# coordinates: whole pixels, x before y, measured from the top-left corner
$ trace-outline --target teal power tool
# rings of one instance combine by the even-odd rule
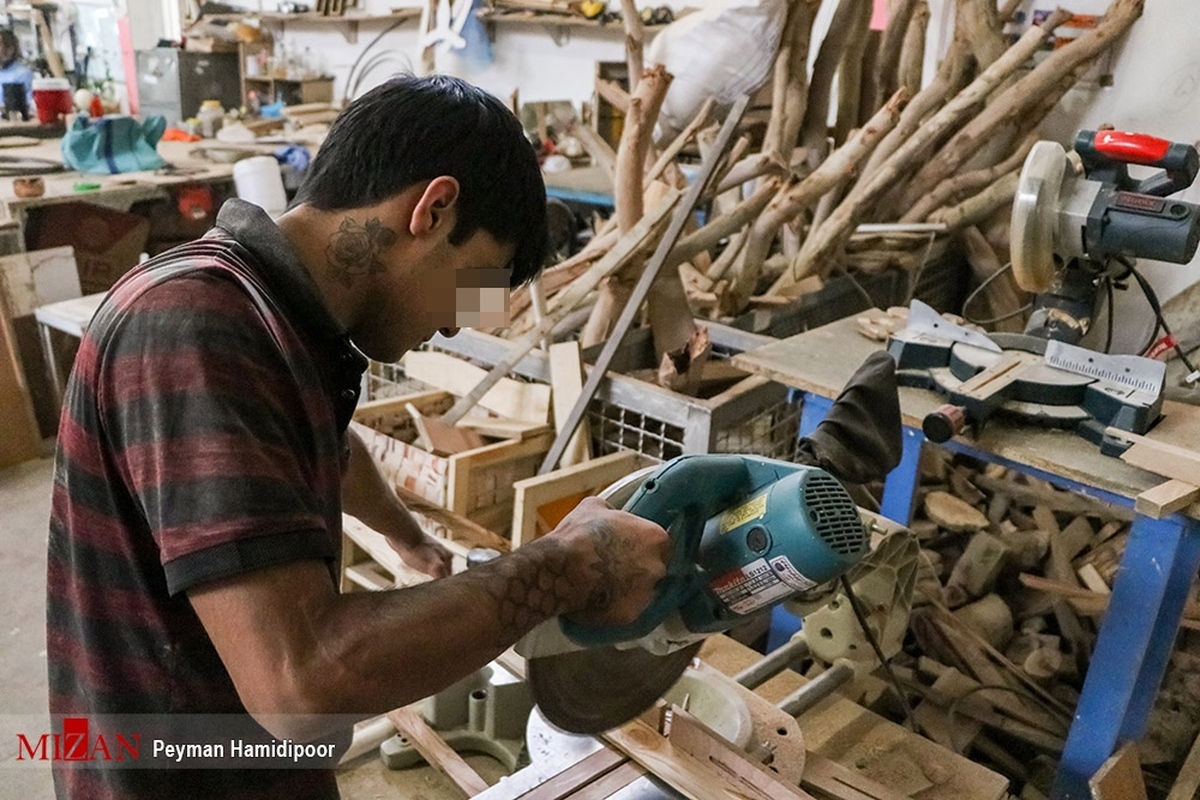
[[[586,627],[560,617],[546,621],[519,642],[516,649],[529,660],[527,676],[534,699],[550,723],[573,733],[595,733],[622,724],[651,706],[680,677],[706,637],[768,612],[774,605],[840,577],[868,554],[869,534],[858,509],[841,482],[821,468],[745,455],[688,455],[628,476],[605,492],[606,499],[632,513],[657,522],[668,531],[673,545],[667,572],[651,605],[636,622],[624,627]]]

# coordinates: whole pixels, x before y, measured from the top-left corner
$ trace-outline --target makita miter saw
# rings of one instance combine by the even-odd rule
[[[1078,345],[1091,326],[1099,287],[1109,287],[1109,340],[1112,326],[1111,287],[1131,276],[1139,283],[1162,326],[1161,312],[1152,289],[1134,266],[1133,259],[1146,258],[1176,263],[1189,263],[1200,243],[1200,206],[1167,197],[1190,186],[1200,170],[1197,148],[1143,135],[1108,130],[1079,132],[1071,154],[1055,142],[1041,141],[1032,148],[1020,175],[1011,219],[1012,269],[1018,286],[1037,295],[1024,334],[980,333],[946,321],[930,309],[914,301],[909,327],[893,336],[887,349],[897,361],[900,383],[935,389],[950,401],[924,419],[926,437],[940,443],[1000,411],[1040,425],[1074,429],[1110,454],[1120,453],[1124,444],[1103,432],[1107,426],[1142,434],[1157,422],[1161,412],[1165,364],[1139,355],[1110,355]],[[1128,165],[1160,168],[1155,175],[1139,181],[1129,176]]]

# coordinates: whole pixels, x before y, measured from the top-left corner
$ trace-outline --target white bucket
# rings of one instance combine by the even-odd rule
[[[273,219],[286,212],[287,202],[280,166],[274,157],[263,155],[240,160],[233,166],[233,174],[237,195],[241,199],[262,207]]]

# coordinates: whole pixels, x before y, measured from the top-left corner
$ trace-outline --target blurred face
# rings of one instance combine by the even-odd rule
[[[0,64],[7,65],[17,58],[19,54],[19,50],[15,43],[4,40],[0,40]]]
[[[464,243],[456,246],[444,241],[408,272],[413,278],[390,291],[381,292],[371,315],[369,327],[354,338],[368,356],[383,361],[395,361],[406,352],[426,341],[439,331],[450,337],[463,327],[505,327],[508,323],[509,265],[515,253],[515,245],[500,242],[488,232],[480,230]]]

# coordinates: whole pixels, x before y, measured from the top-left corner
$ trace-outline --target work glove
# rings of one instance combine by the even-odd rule
[[[902,451],[901,419],[894,361],[884,350],[870,355],[851,377],[821,423],[811,435],[801,438],[797,462],[822,468],[845,483],[865,483],[882,478],[900,463]]]

